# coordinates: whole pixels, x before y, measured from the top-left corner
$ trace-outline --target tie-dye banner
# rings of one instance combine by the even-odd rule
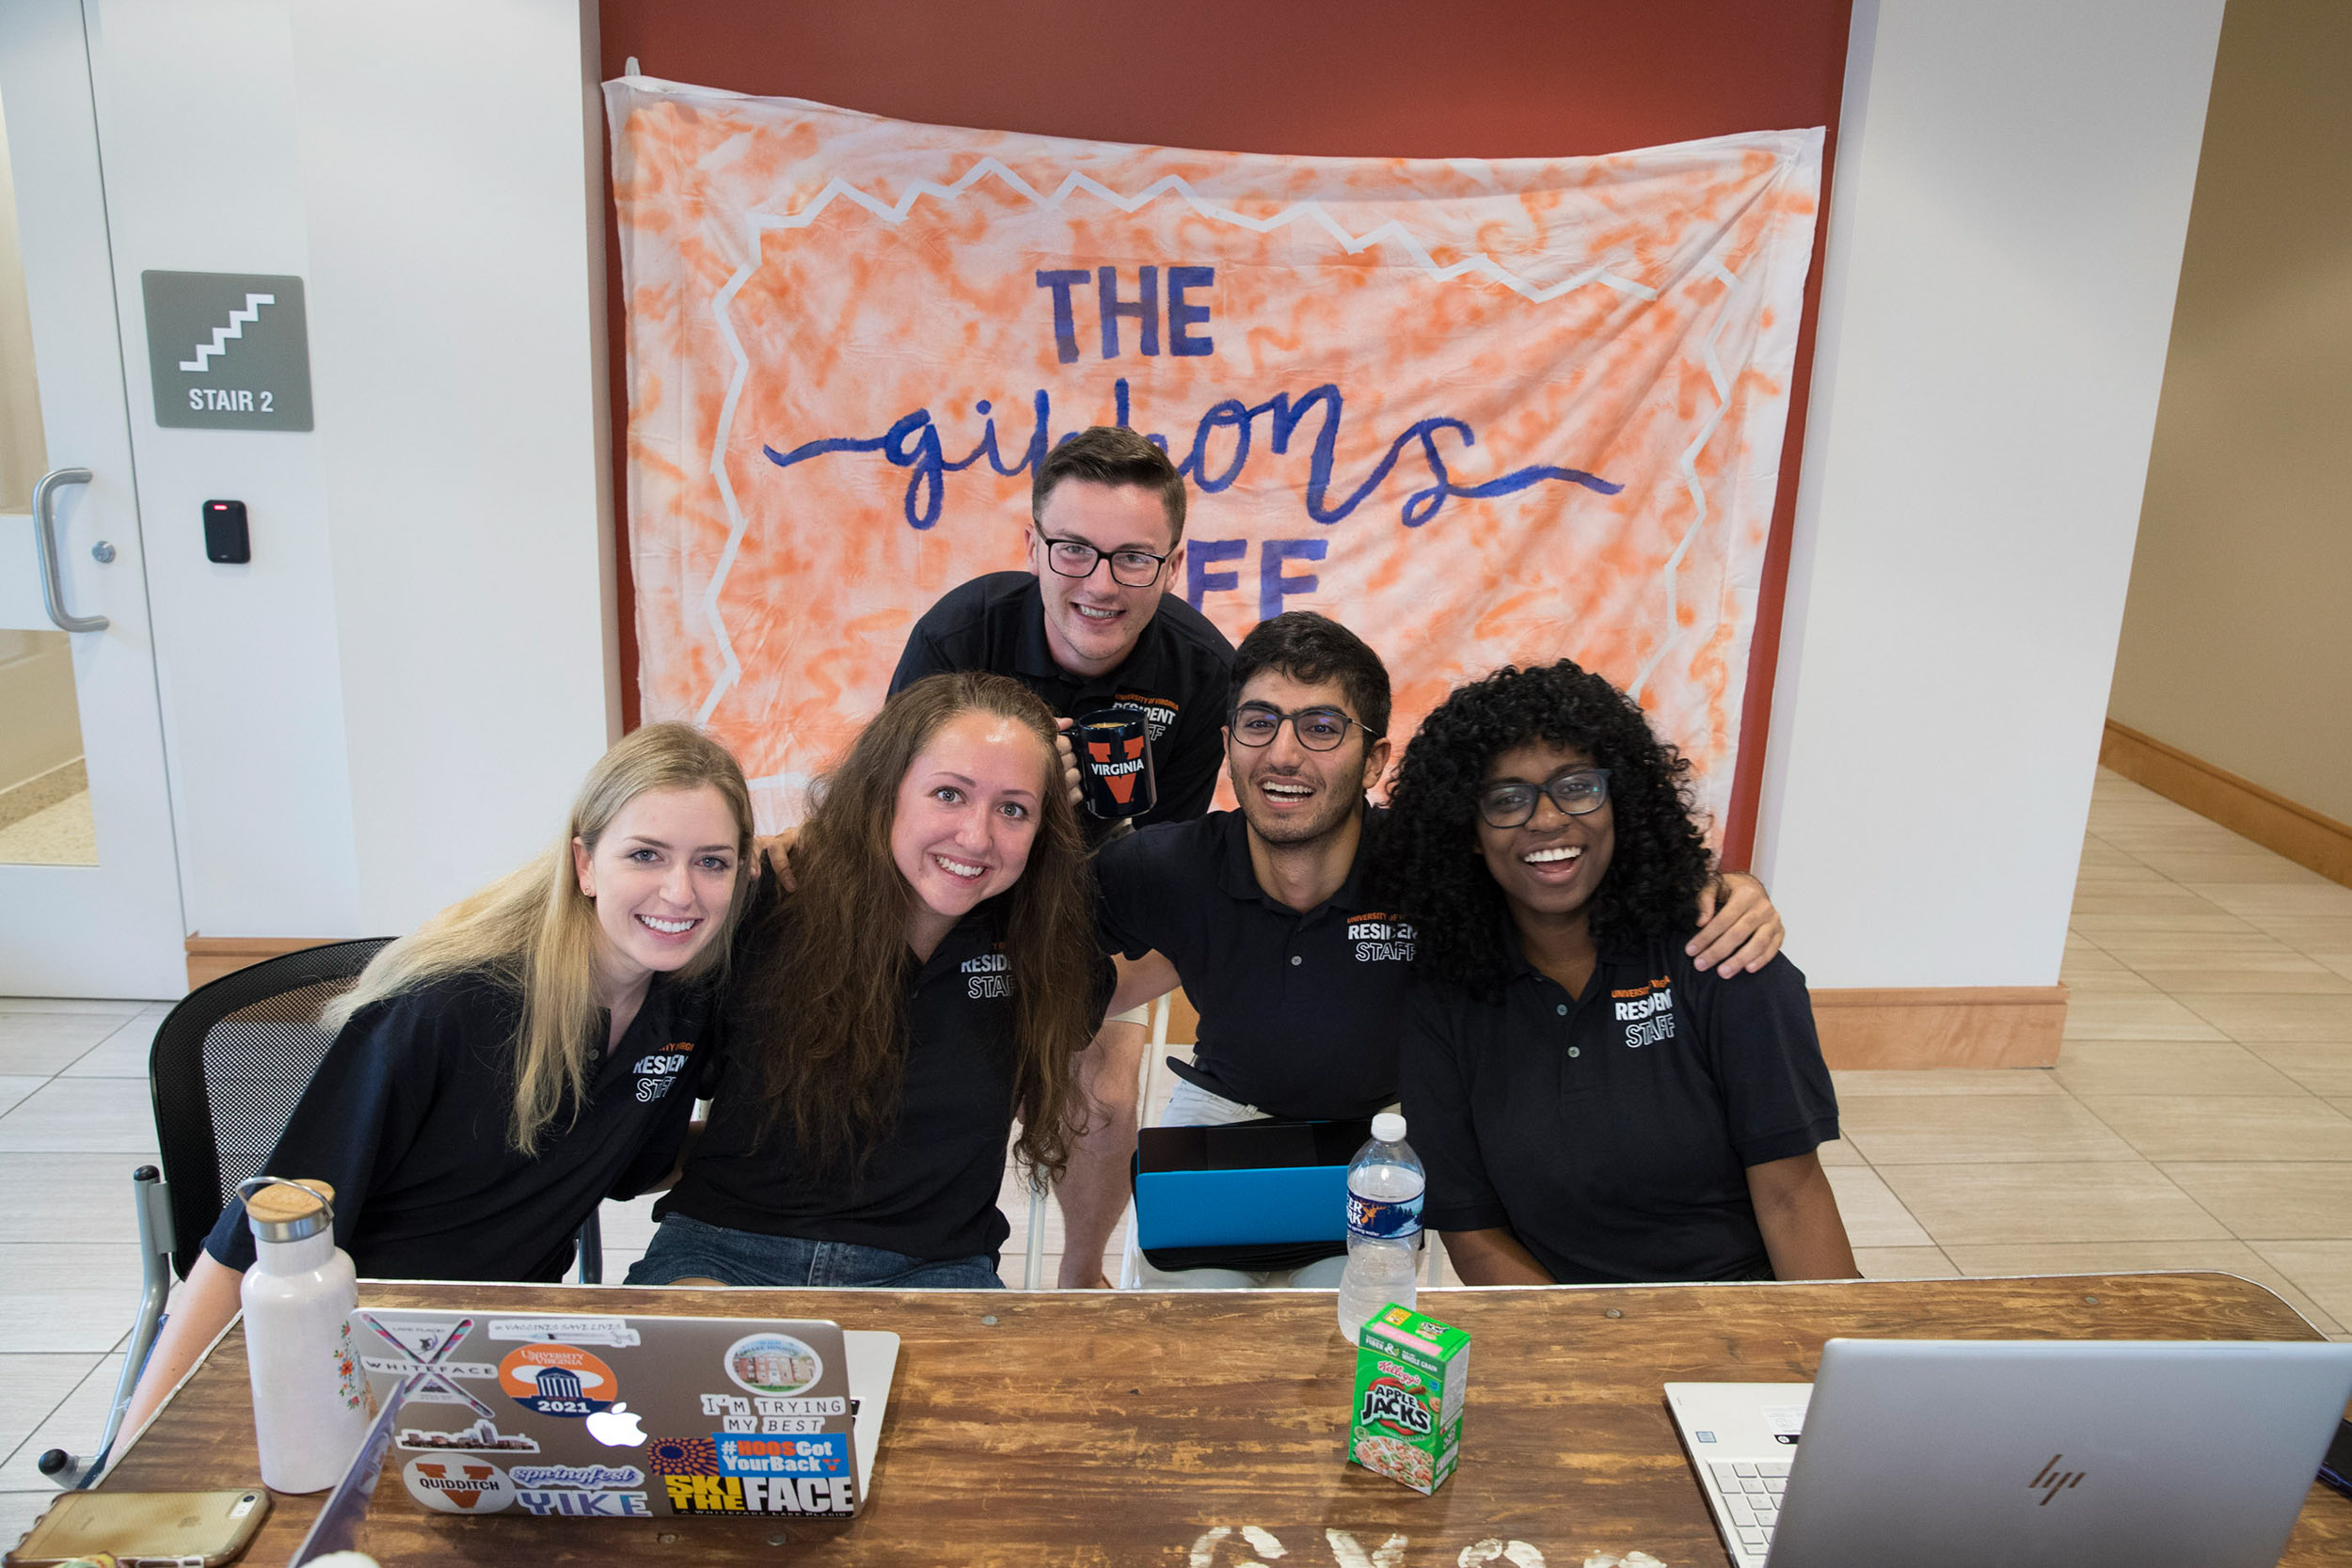
[[[1392,669],[1400,740],[1453,685],[1503,664],[1572,657],[1628,687],[1694,762],[1702,802],[1720,818],[1727,801],[1819,195],[1820,131],[1762,132],[1598,157],[1506,161],[1296,158],[1131,146],[904,123],[794,100],[752,98],[633,77],[607,85],[628,322],[629,522],[644,717],[701,720],[735,749],[755,779],[765,826],[797,818],[803,786],[878,706],[912,622],[945,591],[980,573],[1022,566],[1030,474],[1049,444],[1091,423],[1122,422],[1163,440],[1193,488],[1181,593],[1234,639],[1281,609],[1318,609],[1363,634]]]

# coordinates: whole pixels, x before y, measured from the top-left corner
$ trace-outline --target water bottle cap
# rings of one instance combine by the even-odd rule
[[[1383,1112],[1372,1118],[1371,1131],[1374,1139],[1385,1143],[1402,1142],[1406,1134],[1406,1120],[1400,1113]]]
[[[238,1194],[245,1200],[248,1224],[258,1240],[276,1243],[298,1241],[329,1228],[333,1216],[333,1187],[316,1179],[283,1179],[259,1175],[239,1183]]]

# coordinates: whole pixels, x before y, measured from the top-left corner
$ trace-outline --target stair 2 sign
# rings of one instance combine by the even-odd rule
[[[313,429],[303,280],[293,276],[148,271],[141,274],[156,422],[161,426],[215,429],[308,431]]]

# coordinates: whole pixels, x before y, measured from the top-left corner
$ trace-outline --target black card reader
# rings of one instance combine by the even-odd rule
[[[203,509],[206,558],[215,563],[248,563],[251,558],[246,504],[240,500],[207,500]]]

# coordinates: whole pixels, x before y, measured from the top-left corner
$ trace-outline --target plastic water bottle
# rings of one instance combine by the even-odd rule
[[[1406,1123],[1401,1115],[1384,1112],[1372,1119],[1372,1138],[1358,1151],[1347,1170],[1348,1258],[1338,1293],[1338,1323],[1346,1341],[1357,1344],[1363,1323],[1391,1304],[1414,1307],[1425,1175],[1422,1163],[1406,1141]]]
[[[349,1315],[357,1306],[356,1270],[350,1258],[334,1243],[332,1189],[321,1181],[287,1182],[258,1177],[239,1186],[256,1241],[256,1263],[245,1273],[241,1291],[262,1481],[273,1490],[290,1494],[320,1492],[340,1482],[372,1425],[366,1381],[349,1329]]]

